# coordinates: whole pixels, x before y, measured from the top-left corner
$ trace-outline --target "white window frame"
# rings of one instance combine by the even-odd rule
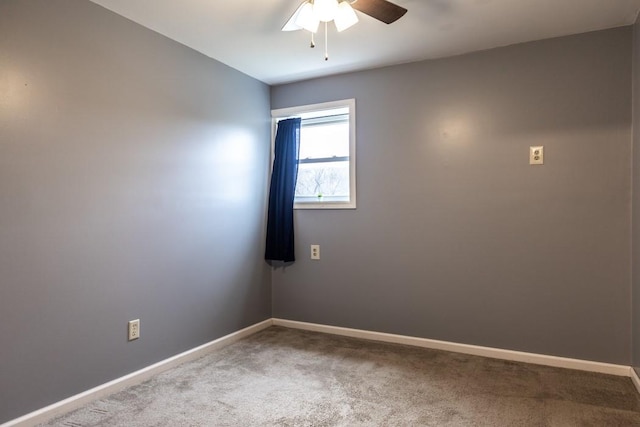
[[[294,209],[356,209],[356,123],[355,119],[356,115],[356,104],[355,99],[348,99],[343,100],[286,108],[271,110],[272,122],[272,160],[274,150],[276,127],[279,120],[295,117],[308,113],[347,107],[349,111],[349,189],[350,193],[349,197],[350,201],[340,201],[322,202],[314,201],[294,203]]]

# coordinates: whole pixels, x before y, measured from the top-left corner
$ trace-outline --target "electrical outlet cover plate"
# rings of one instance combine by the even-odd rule
[[[530,149],[530,157],[529,161],[530,165],[543,165],[544,163],[544,147],[542,146],[531,146]]]
[[[319,260],[320,258],[320,246],[318,245],[311,245],[311,259],[314,260]]]
[[[128,322],[128,340],[131,341],[140,338],[140,321],[139,319],[135,319]]]

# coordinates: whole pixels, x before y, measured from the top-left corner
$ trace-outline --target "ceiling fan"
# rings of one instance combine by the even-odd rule
[[[398,20],[406,13],[407,9],[386,0],[305,0],[298,8],[283,27],[281,31],[293,31],[303,29],[311,32],[311,48],[315,47],[314,35],[323,21],[325,28],[325,60],[328,60],[327,43],[327,24],[333,20],[339,33],[359,22],[354,9],[366,14],[386,24],[390,24]]]

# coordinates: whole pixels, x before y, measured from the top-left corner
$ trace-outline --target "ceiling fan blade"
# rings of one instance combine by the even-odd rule
[[[356,0],[350,5],[355,9],[387,24],[390,24],[401,18],[407,12],[406,8],[397,5],[386,0]]]

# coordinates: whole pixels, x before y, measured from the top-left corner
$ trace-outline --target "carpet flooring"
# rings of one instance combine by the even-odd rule
[[[86,427],[93,426],[450,426],[640,426],[640,399],[629,378],[547,367],[393,344],[389,344],[276,327],[272,327],[234,344],[160,374],[141,384],[131,387],[52,420],[42,426]]]

